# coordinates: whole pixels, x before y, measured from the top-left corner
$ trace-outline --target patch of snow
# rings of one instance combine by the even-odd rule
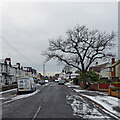
[[[95,91],[83,90],[84,89],[79,90],[81,89],[74,89],[75,92],[85,92],[94,93],[98,93],[102,95],[106,95],[106,94],[101,92]]]
[[[17,90],[17,88],[13,89],[12,89],[0,92],[0,95],[6,93]]]
[[[36,90],[35,92],[28,94],[23,95],[19,95],[15,97],[12,98],[12,100],[17,100],[23,98],[29,97],[38,93],[40,90]]]
[[[4,97],[0,97],[0,100],[6,99]]]
[[[102,119],[100,118],[105,119],[109,119],[111,117],[105,116],[99,115],[101,116],[93,115],[87,115],[83,118],[95,118],[93,119],[98,118]]]
[[[68,101],[72,102],[70,103],[73,110],[73,115],[77,115],[83,118],[111,118],[107,116],[100,113],[97,109],[98,108],[91,108],[91,106],[87,103],[86,102],[81,96],[75,95],[68,95],[70,96],[67,95],[66,97]]]
[[[99,96],[90,96],[82,94],[80,94],[96,102],[104,107],[104,108],[113,113],[117,116],[120,117],[120,113],[112,108],[115,107],[119,106],[120,102],[120,100],[117,98],[116,98],[109,96],[101,96],[103,97]]]
[[[45,83],[47,84],[43,85],[44,87],[49,85],[51,83]]]
[[[39,86],[41,85],[38,83],[34,85]]]
[[[77,85],[74,85],[69,83],[65,83],[65,85],[71,88],[79,88],[81,86]]]
[[[21,95],[17,95],[16,97],[10,98],[12,99],[3,103],[4,104],[17,100],[29,97],[34,95],[38,93],[39,91],[40,93],[40,90],[36,90],[35,92],[27,94]]]
[[[87,92],[89,90],[86,90],[74,89],[75,92]]]
[[[70,83],[65,83],[65,85],[70,85]]]

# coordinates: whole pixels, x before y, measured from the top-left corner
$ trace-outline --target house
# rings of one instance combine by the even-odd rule
[[[79,77],[79,73],[78,73],[75,71],[74,70],[71,74],[71,79],[76,78],[78,78]]]
[[[113,57],[111,64],[110,63],[107,67],[106,65],[106,69],[109,73],[109,77],[112,78],[120,78],[120,60],[115,61],[115,59]]]
[[[7,71],[3,69],[5,68],[4,65],[4,59],[0,59],[0,83],[3,84],[4,82],[4,81],[2,73],[3,75],[3,71]]]
[[[1,75],[0,79],[2,80],[0,80],[2,84],[9,84],[13,81],[12,80],[13,75],[11,74],[10,73],[11,63],[11,59],[9,58],[5,58],[7,59],[1,59],[0,62],[0,66],[1,70],[0,71],[0,77]]]
[[[116,78],[120,78],[120,60],[116,61],[114,60],[116,59],[112,58],[111,63],[107,63],[99,65],[94,66],[93,65],[90,69],[94,71],[98,74],[101,76],[99,77],[109,78],[107,79]]]
[[[37,72],[34,68],[33,70],[32,67],[25,67],[25,68],[20,66],[20,63],[16,63],[16,65],[11,65],[11,59],[9,58],[5,58],[7,59],[0,59],[0,84],[12,84],[13,82],[17,82],[17,80],[22,78],[25,77],[30,77],[28,78],[32,77],[36,78],[37,76]]]
[[[109,63],[108,62],[103,64],[98,65],[98,63],[95,64],[97,65],[90,67],[90,70],[95,71],[98,75],[98,76],[102,77],[106,75],[103,74],[105,73],[104,70],[106,69],[104,69]]]

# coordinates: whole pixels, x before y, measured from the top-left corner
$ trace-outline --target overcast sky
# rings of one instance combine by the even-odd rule
[[[117,32],[118,28],[118,6],[117,2],[89,2],[81,3],[83,2],[75,3],[66,2],[60,3],[55,2],[47,3],[49,2],[44,3],[40,2],[22,2],[18,3],[13,2],[11,3],[5,2],[7,3],[2,4],[2,37],[3,41],[2,43],[3,49],[2,47],[3,58],[7,57],[11,57],[14,65],[16,62],[20,62],[22,66],[31,66],[41,72],[42,72],[42,66],[45,59],[45,57],[41,55],[43,51],[45,51],[48,47],[49,43],[49,39],[56,39],[59,35],[64,36],[67,30],[69,29],[73,29],[75,25],[79,24],[80,25],[86,25],[88,28],[93,29],[98,29],[101,31],[105,31],[109,32],[113,31]],[[46,63],[46,72],[50,74],[53,72],[57,72],[61,71],[62,67],[57,65],[58,64],[54,61],[49,61],[51,62]],[[116,52],[117,54],[117,48],[116,50],[115,48]]]

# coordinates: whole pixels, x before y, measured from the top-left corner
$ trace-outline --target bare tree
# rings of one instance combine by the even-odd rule
[[[85,26],[81,26],[77,25],[77,27],[76,27],[72,30],[67,31],[67,35],[65,39],[64,39],[61,37],[55,40],[50,40],[49,42],[49,46],[47,51],[45,51],[43,55],[46,55],[47,59],[48,60],[52,59],[56,59],[61,63],[65,63],[72,67],[76,68],[82,72],[83,76],[83,81],[85,88],[86,86],[86,73],[89,68],[91,64],[97,60],[102,59],[109,59],[110,57],[114,57],[114,56],[110,50],[115,44],[114,45],[115,36],[116,36],[114,32],[108,34],[105,32],[100,32],[97,30],[91,30],[91,31]]]

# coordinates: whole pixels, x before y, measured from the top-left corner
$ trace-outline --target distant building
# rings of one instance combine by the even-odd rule
[[[55,79],[58,79],[59,75],[60,74],[55,74]]]

